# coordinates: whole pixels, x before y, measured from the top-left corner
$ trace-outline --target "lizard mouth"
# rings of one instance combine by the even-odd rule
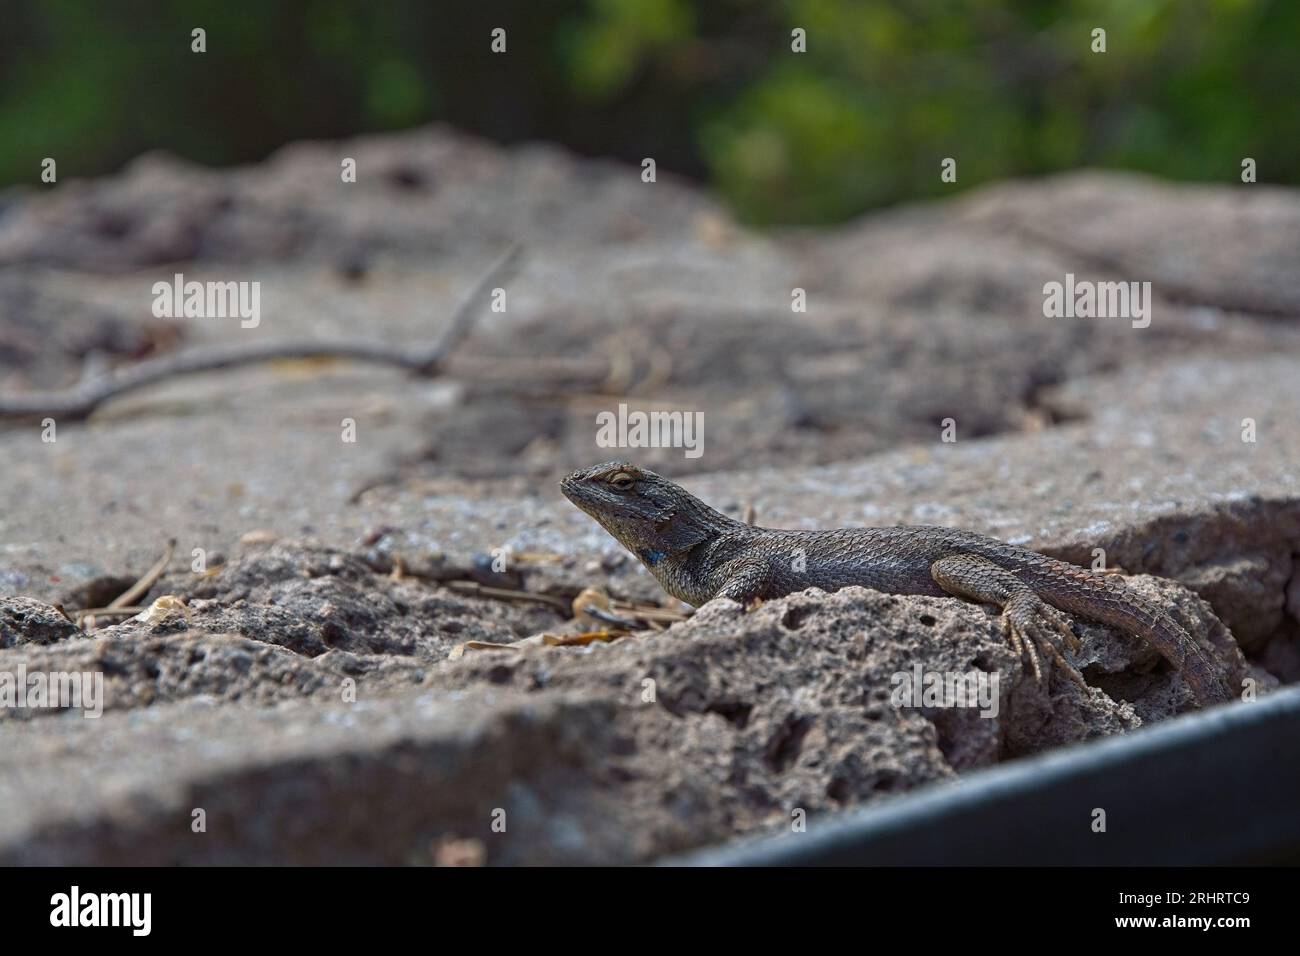
[[[589,510],[588,505],[591,499],[591,495],[582,485],[583,474],[579,472],[562,479],[559,484],[562,494],[572,503],[585,511]]]
[[[560,488],[565,497],[576,507],[608,529],[618,512],[618,505],[598,487],[593,487],[584,472],[578,472],[560,481]]]

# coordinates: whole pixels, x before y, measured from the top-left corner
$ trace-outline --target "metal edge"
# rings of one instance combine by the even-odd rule
[[[856,810],[807,820],[807,832],[747,839],[664,860],[664,866],[911,865],[1204,865],[1300,861],[1300,687],[1291,687],[1245,702],[1187,714],[1128,734],[1080,744],[981,771]],[[1100,810],[1105,829],[1097,829]]]

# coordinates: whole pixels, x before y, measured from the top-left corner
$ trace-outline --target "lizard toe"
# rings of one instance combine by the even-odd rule
[[[1012,630],[1018,634],[1019,642],[1026,648],[1036,680],[1041,684],[1053,669],[1059,669],[1080,688],[1086,690],[1087,685],[1079,671],[1066,656],[1061,645],[1076,651],[1081,643],[1062,615],[1031,592],[1022,592],[1008,601],[1004,611]],[[1039,656],[1047,664],[1046,675]]]
[[[1062,621],[1051,613],[1047,605],[1041,604],[1036,614],[1034,622],[1029,628],[1030,635],[1047,661],[1050,669],[1059,669],[1077,686],[1087,692],[1087,684],[1076,667],[1066,656],[1059,645],[1064,638],[1065,645],[1073,650],[1079,646],[1078,638]]]
[[[1072,653],[1077,653],[1082,647],[1082,642],[1074,631],[1068,618],[1063,613],[1049,605],[1044,604],[1043,609],[1047,617],[1065,640],[1066,646]]]
[[[1021,622],[1011,619],[1004,618],[1009,642],[1019,658],[1028,658],[1035,682],[1042,685],[1044,676],[1034,637]]]

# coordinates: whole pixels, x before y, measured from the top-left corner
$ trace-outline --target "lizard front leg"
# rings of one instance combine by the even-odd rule
[[[760,559],[742,561],[727,567],[722,585],[714,592],[713,597],[724,597],[739,602],[749,610],[760,605],[772,582],[772,571],[767,561]]]
[[[978,555],[963,554],[942,558],[931,565],[931,575],[937,584],[950,594],[983,603],[992,604],[1000,608],[1012,647],[1018,654],[1028,656],[1036,679],[1041,683],[1043,676],[1035,646],[1051,660],[1056,662],[1075,683],[1086,690],[1087,686],[1079,672],[1064,656],[1051,638],[1053,629],[1064,637],[1070,649],[1078,649],[1079,640],[1053,608],[1046,604],[1031,587],[1011,572]]]

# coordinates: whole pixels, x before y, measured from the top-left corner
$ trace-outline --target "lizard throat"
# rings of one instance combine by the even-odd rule
[[[641,548],[637,550],[638,557],[648,566],[652,567],[656,566],[667,556],[666,552],[649,548]]]

